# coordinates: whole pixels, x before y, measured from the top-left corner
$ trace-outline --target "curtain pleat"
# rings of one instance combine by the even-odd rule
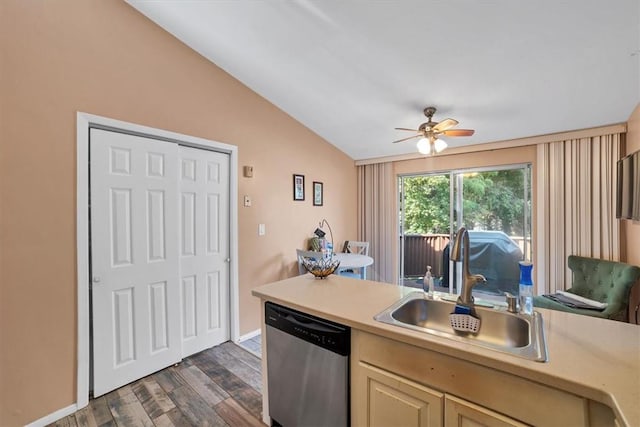
[[[395,246],[396,214],[394,209],[395,205],[395,194],[393,174],[393,167],[391,163],[380,163],[376,164],[358,166],[358,201],[357,205],[358,219],[358,240],[369,242],[369,255],[373,257],[374,263],[371,267],[370,280],[392,283],[396,283],[393,258],[395,254]]]
[[[620,133],[586,138],[562,141],[538,145],[538,238],[538,267],[537,272],[538,292],[551,293],[571,287],[571,273],[567,266],[567,256],[574,255],[618,261],[620,257],[620,224],[615,218],[616,198],[615,190],[616,176],[616,163],[620,156]]]

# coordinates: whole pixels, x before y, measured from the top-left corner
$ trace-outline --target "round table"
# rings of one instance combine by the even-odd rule
[[[353,269],[360,268],[360,276],[362,280],[366,279],[366,267],[373,264],[374,261],[373,258],[366,255],[350,253],[334,253],[333,258],[340,261],[340,265],[338,269],[340,271],[348,269]]]

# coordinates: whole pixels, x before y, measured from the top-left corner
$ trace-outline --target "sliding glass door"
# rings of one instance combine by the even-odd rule
[[[443,252],[448,249],[451,232],[451,173],[445,173],[435,174],[411,176],[404,176],[400,178],[400,240],[400,284],[413,287],[422,287],[425,272],[430,266],[432,275],[436,279],[437,287],[443,276],[448,277],[449,266],[443,257]]]
[[[484,275],[488,282],[476,286],[476,292],[500,295],[506,292],[517,294],[519,278],[518,262],[524,259],[531,260],[531,233],[530,220],[531,216],[530,165],[514,168],[454,172],[455,179],[454,194],[455,205],[453,218],[455,231],[464,226],[469,231],[470,243],[469,269],[472,273]],[[456,271],[456,277],[460,276],[460,269],[452,264],[451,269]]]
[[[456,292],[461,269],[449,260],[449,242],[462,225],[470,231],[470,271],[475,274],[483,274],[487,279],[487,283],[476,287],[477,292],[502,295],[505,291],[517,292],[519,268],[518,261],[531,258],[531,215],[530,164],[499,168],[449,171],[435,174],[400,176],[400,283],[406,286],[421,287],[426,269],[430,266],[438,290]]]

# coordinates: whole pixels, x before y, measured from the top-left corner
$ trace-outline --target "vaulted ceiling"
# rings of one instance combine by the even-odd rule
[[[444,139],[453,147],[512,139],[624,122],[640,100],[640,2],[636,0],[614,0],[606,2],[590,0],[546,0],[530,1],[496,0],[488,2],[465,0],[275,0],[271,1],[241,0],[180,1],[127,0],[133,7],[351,157],[357,160],[416,152],[416,139],[395,145],[390,142],[411,135],[394,127],[415,128],[426,120],[422,110],[429,105],[437,107],[435,122],[450,117],[460,121],[458,127],[477,131],[473,137]]]

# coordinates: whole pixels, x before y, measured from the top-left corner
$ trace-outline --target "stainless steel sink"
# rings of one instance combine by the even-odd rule
[[[476,312],[481,321],[480,329],[477,334],[465,333],[454,331],[450,323],[449,314],[454,311],[455,303],[436,299],[426,299],[424,294],[419,292],[413,292],[374,317],[377,321],[455,340],[510,354],[531,360],[543,362],[547,360],[546,344],[544,338],[542,318],[539,312],[534,312],[533,316],[528,316],[475,306]]]

